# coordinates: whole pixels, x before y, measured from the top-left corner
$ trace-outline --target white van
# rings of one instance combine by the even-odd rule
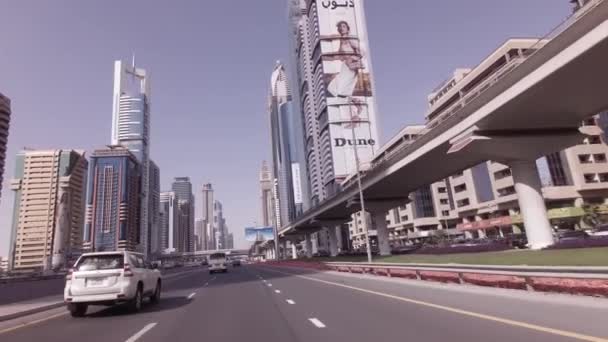
[[[214,253],[209,256],[209,273],[211,274],[216,272],[220,272],[225,273],[228,271],[227,267],[227,263],[226,254],[224,253]]]

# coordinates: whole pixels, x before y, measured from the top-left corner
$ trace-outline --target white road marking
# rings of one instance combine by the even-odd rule
[[[129,338],[126,342],[134,342],[136,341],[148,331],[155,327],[158,324],[156,323],[151,323],[147,325],[142,329],[134,335]]]
[[[268,281],[264,279],[262,281],[265,283]]]
[[[270,284],[266,284],[270,287],[272,287],[272,284],[268,283]]]
[[[193,298],[196,294],[196,292],[191,293],[188,297],[187,296],[188,300],[189,300]]]
[[[62,312],[56,314],[29,322],[28,322],[11,327],[7,328],[3,330],[0,330],[0,334],[2,334],[15,330],[22,328],[40,323],[46,321],[62,316],[66,315],[69,313],[67,312]]]
[[[289,299],[288,299],[285,301],[289,304],[294,305],[295,303],[293,300]]]
[[[278,294],[282,292],[279,290],[275,290],[275,294],[276,292]]]
[[[326,326],[321,321],[316,318],[309,318],[309,321],[313,324],[318,328],[325,328]]]
[[[519,327],[564,337],[568,337],[582,341],[597,342],[608,342],[608,339],[578,333],[529,323],[475,312],[418,300],[410,298],[398,296],[339,283],[306,276],[299,275],[294,273],[271,270],[273,272],[288,275],[321,283],[349,289],[363,293],[371,294],[391,299],[426,307],[432,308],[466,316],[500,323],[507,325]]]

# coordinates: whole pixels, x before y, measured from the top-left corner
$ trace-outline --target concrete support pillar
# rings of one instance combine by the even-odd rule
[[[283,240],[282,242],[281,240],[280,247],[281,250],[280,253],[278,254],[279,258],[280,259],[288,259],[287,254],[287,240]]]
[[[541,181],[537,170],[535,161],[517,161],[509,164],[511,168],[520,209],[522,215],[529,246],[532,249],[541,249],[553,244],[554,240],[550,223],[547,215],[547,211],[544,199],[541,190]]]
[[[482,239],[487,237],[486,233],[484,229],[479,229],[477,230],[478,236],[481,240]]]
[[[305,247],[306,257],[308,258],[312,258],[313,253],[312,248],[312,243],[311,234],[305,234]]]
[[[373,217],[373,221],[375,222],[375,229],[377,233],[377,238],[378,242],[379,252],[381,256],[386,256],[391,255],[390,245],[389,240],[389,234],[386,221],[386,211],[377,211],[372,213]]]
[[[335,227],[337,228],[332,227],[328,228],[329,242],[329,248],[330,256],[335,258],[338,254],[338,248],[337,229],[341,226]]]
[[[298,255],[297,254],[297,245],[292,240],[291,247],[291,255],[292,259],[297,259]]]

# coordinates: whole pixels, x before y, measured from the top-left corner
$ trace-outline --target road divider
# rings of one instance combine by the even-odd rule
[[[608,268],[602,267],[544,267],[522,266],[490,266],[462,265],[394,264],[361,263],[343,262],[327,262],[283,261],[281,262],[270,262],[263,264],[270,266],[291,267],[319,271],[334,271],[339,272],[372,275],[382,277],[391,277],[456,284],[463,284],[532,291],[561,293],[602,297],[608,297]]]

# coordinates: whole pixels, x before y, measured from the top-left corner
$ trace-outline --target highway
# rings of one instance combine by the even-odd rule
[[[16,322],[0,323],[0,342],[46,341],[126,342],[143,341],[260,341],[265,342],[284,341],[418,341],[608,341],[608,326],[604,323],[608,314],[608,300],[585,297],[551,295],[459,285],[451,285],[329,272],[319,273],[313,271],[255,265],[246,265],[240,268],[230,268],[227,274],[210,275],[202,268],[166,281],[161,304],[155,305],[147,304],[140,313],[133,314],[120,307],[106,308],[91,308],[86,318],[71,318],[64,308],[56,309]]]

